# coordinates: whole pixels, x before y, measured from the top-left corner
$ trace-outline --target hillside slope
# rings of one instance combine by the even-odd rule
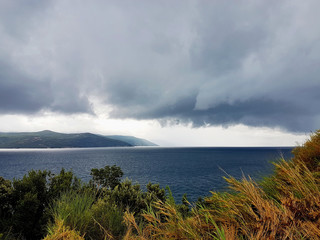
[[[133,146],[158,146],[158,145],[154,143],[147,140],[141,138],[137,138],[132,136],[112,135],[108,136],[106,136],[106,137],[117,140],[123,141],[128,143],[132,145]]]
[[[87,133],[67,134],[54,132],[46,130],[38,132],[14,133],[0,133],[0,148],[72,148],[95,147],[113,147],[134,146],[123,141],[97,135],[91,133]]]

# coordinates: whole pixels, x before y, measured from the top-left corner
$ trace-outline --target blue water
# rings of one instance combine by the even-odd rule
[[[0,176],[7,179],[20,178],[32,169],[48,169],[55,173],[59,172],[62,167],[68,170],[72,170],[78,177],[85,181],[90,179],[90,170],[93,168],[101,168],[107,165],[115,165],[120,166],[124,173],[124,177],[131,179],[134,183],[138,183],[144,186],[149,182],[158,183],[163,187],[169,185],[176,199],[180,200],[183,194],[187,193],[188,199],[195,200],[200,196],[205,196],[209,195],[209,191],[220,191],[226,189],[227,185],[223,178],[228,174],[239,179],[244,175],[249,175],[254,178],[258,179],[272,172],[272,166],[271,162],[277,160],[282,156],[287,159],[291,157],[291,152],[292,148],[237,148],[227,147],[223,148],[219,147],[172,148],[152,147],[122,147],[120,148],[99,148],[65,149],[36,149],[28,150],[24,149],[14,150],[0,150]]]

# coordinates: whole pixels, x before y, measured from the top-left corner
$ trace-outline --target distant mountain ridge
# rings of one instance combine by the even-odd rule
[[[106,137],[117,140],[123,141],[128,143],[134,146],[158,146],[158,145],[145,139],[138,138],[131,136],[113,135],[104,136]]]
[[[75,148],[98,147],[118,147],[141,146],[157,146],[153,143],[144,139],[137,138],[130,136],[105,136],[89,133],[74,133],[70,134],[54,132],[49,130],[46,130],[38,132],[18,132],[0,133],[0,148]]]

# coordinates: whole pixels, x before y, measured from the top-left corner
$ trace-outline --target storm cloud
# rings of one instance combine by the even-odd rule
[[[318,12],[320,1],[237,1],[232,3],[225,1],[105,1],[95,0],[62,1],[17,1],[5,0],[0,2],[0,113],[22,113],[31,114],[44,110],[68,114],[81,113],[95,114],[96,107],[102,103],[110,109],[108,113],[111,118],[155,119],[162,122],[188,124],[199,126],[244,124],[250,126],[280,127],[290,131],[311,131],[320,127],[320,29],[317,25],[320,20]]]

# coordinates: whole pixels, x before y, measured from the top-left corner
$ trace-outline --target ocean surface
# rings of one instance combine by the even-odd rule
[[[190,202],[196,200],[201,196],[206,196],[210,195],[210,191],[221,191],[226,189],[227,185],[222,176],[230,175],[239,179],[244,175],[249,175],[255,179],[258,179],[271,173],[273,168],[271,162],[276,161],[283,156],[286,160],[291,157],[292,147],[253,147],[255,148],[245,147],[238,148],[232,147],[191,147],[175,148],[153,147],[119,147],[115,148],[92,148],[70,149],[0,149],[0,175],[6,179],[21,178],[31,169],[46,169],[51,171],[57,173],[63,168],[71,170],[80,178],[84,181],[90,180],[90,170],[93,168],[101,168],[107,165],[115,165],[120,166],[124,173],[124,178],[129,178],[135,183],[139,183],[143,189],[148,182],[159,183],[161,187],[169,186],[178,202],[184,193],[186,193]]]

